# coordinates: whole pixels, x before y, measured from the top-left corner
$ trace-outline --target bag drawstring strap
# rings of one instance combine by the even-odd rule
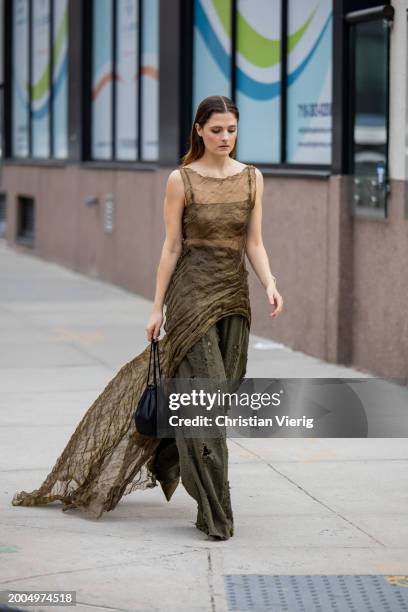
[[[152,351],[153,347],[153,343],[152,341],[150,346],[149,363],[147,379],[147,383],[145,384],[149,385],[150,373],[151,365]]]
[[[156,347],[157,363],[158,370],[159,376],[159,381],[161,378],[161,370],[160,366],[159,349],[159,345],[158,341],[156,342],[155,343]]]
[[[159,351],[158,342],[152,340],[150,346],[149,365],[147,379],[147,385],[149,384],[152,359],[153,355],[153,381],[154,385],[157,385],[156,360],[156,354],[157,356],[157,367],[159,375],[159,378],[161,378],[161,371],[160,364]]]

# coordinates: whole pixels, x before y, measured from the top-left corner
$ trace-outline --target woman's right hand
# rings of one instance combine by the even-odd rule
[[[162,310],[153,310],[151,314],[147,325],[145,329],[147,335],[147,339],[150,343],[154,338],[154,340],[158,339],[160,335],[160,331],[163,320],[163,315]]]

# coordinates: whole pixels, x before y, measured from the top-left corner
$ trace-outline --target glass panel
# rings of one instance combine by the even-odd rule
[[[48,157],[50,154],[50,45],[49,34],[50,20],[50,9],[49,0],[33,0],[32,7],[33,14],[32,19],[32,52],[31,56],[32,66],[32,84],[31,88],[32,102],[32,157]]]
[[[143,0],[142,17],[143,15],[142,32],[141,86],[142,88],[142,148],[141,155],[144,160],[154,160],[158,159],[158,139],[159,117],[159,0]]]
[[[202,99],[210,95],[224,95],[230,97],[231,29],[231,0],[194,0],[194,7],[193,69],[193,119],[198,105]]]
[[[332,128],[332,0],[323,0],[319,3],[302,0],[290,0],[288,7],[288,40],[287,77],[288,81],[287,98],[287,161],[292,163],[315,164],[331,164]]]
[[[111,159],[112,155],[112,66],[112,30],[113,16],[112,9],[113,5],[112,0],[94,0],[93,6],[92,83],[92,122],[92,131],[91,154],[94,159]]]
[[[53,139],[54,157],[59,158],[66,158],[68,155],[68,124],[67,126],[68,112],[67,106],[68,100],[68,0],[54,0],[53,15],[53,121]]]
[[[388,140],[387,125],[388,44],[388,29],[387,22],[382,20],[376,20],[352,25],[352,40],[354,44],[355,60],[355,68],[352,98],[354,105],[352,154],[352,172],[354,176],[354,184],[353,197],[356,207],[363,206],[377,209],[385,207],[387,160],[387,144]]]
[[[29,94],[28,51],[28,0],[15,0],[13,3],[13,38],[12,63],[12,155],[18,157],[27,157],[29,152]]]
[[[281,0],[238,0],[237,6],[236,81],[236,99],[240,114],[237,150],[237,156],[242,160],[254,162],[280,162],[280,121],[281,87],[280,81],[281,65]]]
[[[138,13],[138,0],[117,0],[116,71],[116,158],[120,160],[137,160],[137,126],[138,74],[138,38],[139,34]]]

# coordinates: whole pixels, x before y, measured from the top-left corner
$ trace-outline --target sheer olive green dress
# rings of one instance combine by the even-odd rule
[[[39,488],[30,492],[22,491],[15,493],[11,503],[16,506],[37,506],[60,500],[63,504],[62,509],[78,508],[88,516],[98,518],[106,511],[113,510],[122,497],[136,490],[153,487],[160,483],[167,499],[171,498],[181,476],[182,483],[198,504],[197,527],[208,534],[226,539],[234,533],[227,472],[226,439],[212,440],[162,440],[143,436],[136,431],[133,414],[146,383],[150,344],[144,351],[122,366],[85,413],[51,471]],[[254,165],[247,165],[240,172],[224,178],[206,177],[189,168],[179,167],[185,188],[185,206],[183,214],[183,248],[165,295],[165,335],[159,341],[162,375],[168,378],[223,376],[227,378],[243,378],[246,370],[247,350],[251,316],[245,259],[246,234],[251,211],[254,205],[256,184]]]

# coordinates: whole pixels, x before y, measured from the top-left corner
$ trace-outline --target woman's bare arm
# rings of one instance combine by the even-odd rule
[[[182,217],[185,199],[183,182],[179,170],[175,170],[170,173],[167,183],[164,200],[164,218],[166,234],[156,275],[156,287],[153,307],[151,315],[146,328],[147,337],[148,341],[158,338],[160,334],[160,330],[163,320],[163,314],[164,298],[172,275],[180,255],[182,247]]]
[[[263,176],[257,167],[255,170],[256,180],[256,194],[255,203],[251,213],[250,221],[248,226],[246,248],[246,254],[254,271],[265,289],[270,303],[275,306],[275,310],[271,314],[272,318],[278,316],[282,310],[283,306],[283,300],[277,289],[270,267],[268,256],[263,243],[262,234],[262,202],[264,186]]]

